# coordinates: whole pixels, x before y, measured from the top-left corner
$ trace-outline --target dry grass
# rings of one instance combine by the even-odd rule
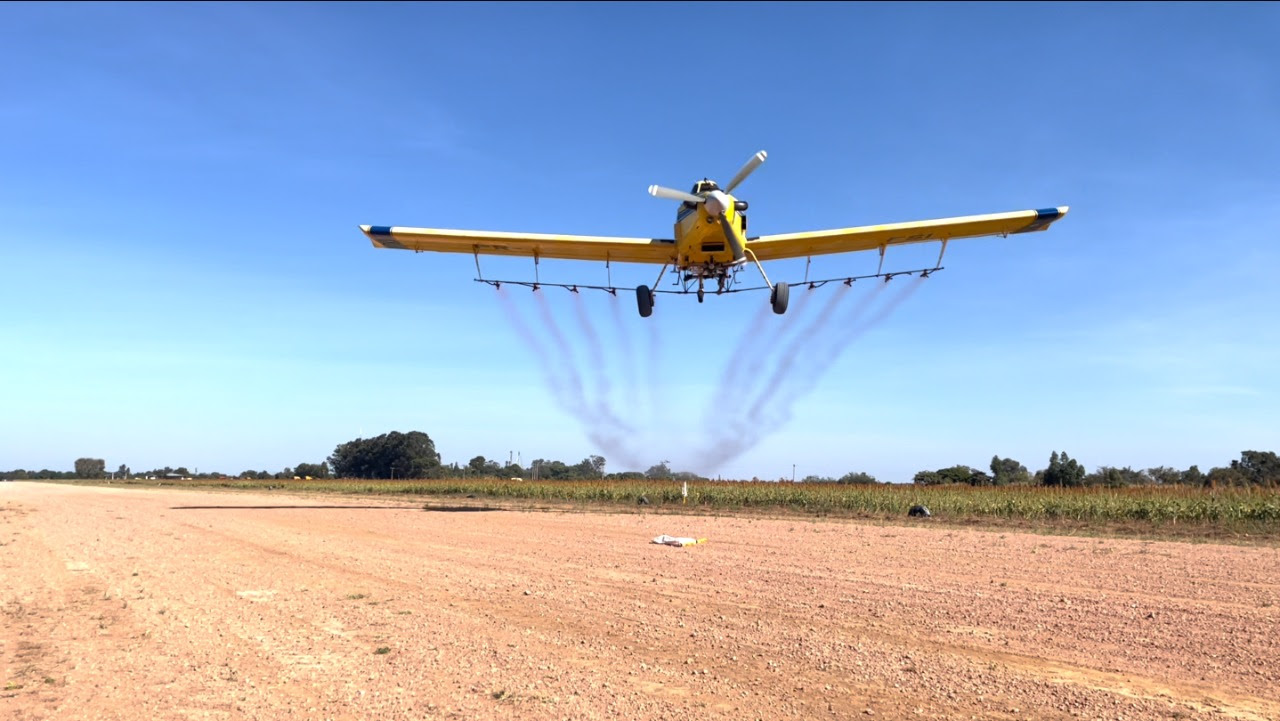
[[[1031,530],[1038,528],[1131,535],[1155,531],[1157,535],[1224,538],[1247,536],[1280,537],[1280,490],[1259,488],[1208,489],[1174,486],[1063,489],[1031,486],[984,487],[750,482],[690,482],[688,499],[682,499],[680,481],[512,481],[501,479],[436,480],[190,481],[170,485],[256,490],[282,489],[297,492],[468,498],[532,505],[634,507],[642,495],[649,500],[646,511],[754,511],[809,515],[897,519],[916,503],[928,506],[937,522],[1007,526]]]

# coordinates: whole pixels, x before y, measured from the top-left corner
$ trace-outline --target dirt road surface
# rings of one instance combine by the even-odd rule
[[[1067,537],[841,521],[558,512],[423,510],[423,501],[73,486],[0,482],[0,719],[689,719],[965,718],[994,719],[1280,719],[1280,551],[1274,548]],[[649,542],[660,534],[708,538],[705,544],[678,549]]]

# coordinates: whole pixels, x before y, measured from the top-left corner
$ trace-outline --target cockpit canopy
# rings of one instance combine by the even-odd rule
[[[719,190],[719,186],[713,181],[707,179],[703,179],[695,184],[690,192],[693,194],[701,194],[715,190]]]

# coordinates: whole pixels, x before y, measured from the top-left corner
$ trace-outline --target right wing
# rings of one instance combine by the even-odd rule
[[[1013,234],[1045,230],[1050,224],[1066,215],[1069,207],[1063,207],[968,216],[831,230],[764,236],[749,240],[746,247],[760,261],[825,254],[872,250],[889,245],[938,241],[960,238]]]
[[[522,256],[528,257],[658,264],[672,263],[677,259],[675,240],[638,238],[473,231],[361,225],[360,229],[378,248],[493,255]]]

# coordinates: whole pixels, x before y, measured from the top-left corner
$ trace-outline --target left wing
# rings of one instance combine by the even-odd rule
[[[674,262],[677,254],[675,241],[659,239],[472,231],[361,225],[360,229],[377,247],[384,248],[474,254],[520,256],[546,258],[661,264]]]
[[[960,238],[1013,234],[1045,230],[1050,224],[1066,215],[1068,206],[1053,208],[910,222],[822,231],[763,236],[748,240],[747,247],[760,261],[825,254],[871,250],[890,245],[938,241]]]

